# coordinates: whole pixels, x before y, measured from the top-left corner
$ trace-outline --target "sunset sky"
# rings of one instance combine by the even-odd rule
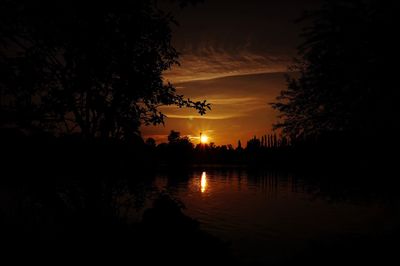
[[[277,114],[269,105],[286,85],[284,74],[296,53],[296,48],[301,42],[300,35],[302,24],[293,23],[306,10],[312,10],[319,4],[319,0],[296,1],[292,0],[269,1],[255,0],[240,1],[216,0],[206,0],[202,3],[181,9],[166,1],[162,7],[167,11],[171,11],[180,25],[173,28],[173,44],[181,54],[180,65],[165,73],[164,78],[175,85],[179,93],[194,100],[206,100],[212,104],[212,110],[202,117],[192,110],[167,107],[161,109],[168,117],[165,121],[165,126],[142,126],[143,138],[153,137],[158,143],[167,141],[167,136],[171,130],[180,131],[181,135],[191,137],[194,143],[198,143],[199,132],[207,134],[216,145],[233,144],[235,148],[239,139],[244,143],[255,135],[259,136],[271,133],[273,123],[277,121]]]

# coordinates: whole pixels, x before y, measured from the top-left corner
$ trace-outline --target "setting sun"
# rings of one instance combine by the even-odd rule
[[[207,143],[208,143],[209,137],[205,135],[201,135],[200,140],[200,142],[204,144]]]

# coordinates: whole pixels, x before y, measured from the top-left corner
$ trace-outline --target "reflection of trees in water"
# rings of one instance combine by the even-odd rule
[[[9,218],[19,221],[27,220],[23,218],[27,213],[31,217],[37,219],[37,223],[51,218],[55,225],[71,218],[78,219],[102,220],[103,218],[112,219],[125,219],[124,215],[130,211],[127,210],[137,210],[143,207],[144,201],[149,190],[144,189],[144,185],[140,183],[131,183],[125,180],[116,180],[109,178],[98,177],[96,178],[80,178],[62,179],[56,178],[53,181],[36,179],[34,183],[23,185],[19,184],[13,189],[7,186],[8,193],[7,197],[16,199],[13,203],[17,206],[14,213],[15,217]],[[12,206],[4,206],[9,208]]]
[[[260,191],[269,197],[275,198],[284,193],[289,194],[293,193],[304,194],[311,200],[316,199],[320,199],[332,202],[344,202],[360,204],[373,204],[377,203],[388,204],[398,202],[397,184],[390,178],[383,182],[381,177],[389,173],[381,172],[341,171],[336,171],[333,173],[318,171],[309,171],[287,172],[279,170],[268,170],[256,168],[228,168],[211,168],[206,170],[208,178],[219,180],[234,185],[235,189],[240,190],[242,186],[251,187]],[[174,181],[174,174],[168,176],[166,181],[169,185],[163,187],[173,189],[180,186],[183,190],[188,189],[187,184],[188,180],[192,180],[198,186],[200,182],[201,171],[190,171],[185,174],[182,173],[181,178]]]
[[[276,198],[280,195],[284,194],[287,196],[293,193],[304,193],[305,191],[304,185],[301,179],[297,178],[295,174],[282,171],[275,170],[265,170],[256,169],[248,171],[248,182],[255,187],[263,192],[269,198]]]
[[[340,171],[332,173],[310,173],[299,173],[297,178],[304,184],[303,186],[306,192],[316,198],[325,200],[331,202],[339,202],[366,205],[379,204],[382,206],[393,206],[399,203],[399,195],[397,191],[397,182],[391,178],[387,179],[383,178],[384,172],[364,172],[360,171],[356,172],[352,171]]]
[[[345,202],[359,204],[371,204],[380,203],[384,205],[389,204],[394,204],[400,200],[397,191],[397,182],[390,178],[382,182],[382,175],[386,175],[384,171],[380,172],[372,172],[338,171],[333,173],[312,171],[292,172],[275,171],[255,169],[246,172],[247,178],[249,183],[269,195],[276,195],[281,192],[294,193],[306,193],[311,199],[322,199],[331,202]]]
[[[73,247],[88,248],[100,248],[108,254],[118,254],[125,257],[135,255],[132,260],[143,259],[150,262],[160,262],[165,260],[171,262],[183,261],[198,254],[198,250],[203,249],[206,253],[198,261],[207,261],[211,255],[219,259],[226,258],[228,251],[227,246],[217,239],[201,231],[196,221],[183,214],[181,210],[183,206],[178,200],[171,197],[167,194],[155,191],[150,178],[141,182],[124,179],[94,177],[92,178],[70,178],[58,179],[51,181],[47,180],[26,186],[17,185],[7,186],[5,190],[1,190],[0,196],[6,203],[0,210],[1,221],[0,228],[4,240],[16,243],[29,243],[36,242],[38,248],[51,243],[61,250],[70,242]],[[132,216],[134,213],[141,215],[145,212],[145,217],[142,221]],[[153,204],[145,203],[148,198],[155,199]],[[159,252],[163,253],[168,258],[155,256]],[[121,250],[131,250],[125,254],[119,254]]]

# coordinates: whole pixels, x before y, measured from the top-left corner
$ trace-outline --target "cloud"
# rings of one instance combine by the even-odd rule
[[[219,120],[230,119],[233,118],[242,116],[240,115],[232,115],[220,116],[206,115],[202,116],[184,115],[164,114],[168,117],[167,118],[183,119],[187,119],[191,120],[196,119],[200,119]]]
[[[212,110],[205,115],[201,116],[194,110],[178,108],[174,106],[167,106],[160,109],[168,118],[177,119],[187,119],[191,120],[195,119],[216,120],[223,120],[235,118],[248,116],[252,114],[252,112],[259,110],[266,109],[267,105],[265,99],[258,97],[229,97],[229,95],[222,94],[218,94],[207,98],[207,100],[210,104],[211,102]]]
[[[259,98],[251,97],[240,97],[234,98],[223,95],[217,95],[213,97],[215,98],[209,98],[206,100],[214,105],[218,104],[219,105],[224,105],[229,104],[227,105],[242,104],[255,103],[260,102],[260,99]]]
[[[235,49],[217,48],[213,45],[201,45],[195,48],[189,47],[184,48],[180,59],[181,66],[175,66],[170,70],[164,73],[165,80],[175,83],[179,83],[191,81],[207,80],[224,77],[255,74],[283,72],[287,70],[287,66],[291,63],[291,57],[287,55],[269,55],[247,49],[247,45]]]

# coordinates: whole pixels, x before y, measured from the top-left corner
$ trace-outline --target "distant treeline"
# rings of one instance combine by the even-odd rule
[[[222,164],[243,165],[259,167],[283,167],[287,168],[296,167],[338,166],[344,167],[353,166],[365,166],[373,164],[380,164],[389,162],[384,150],[384,146],[378,141],[372,139],[367,140],[355,134],[322,134],[317,137],[305,137],[294,139],[290,139],[284,136],[273,134],[267,134],[260,137],[255,136],[251,139],[247,141],[247,146],[243,148],[240,140],[236,148],[231,145],[223,145],[217,146],[213,143],[205,144],[194,144],[186,137],[181,137],[179,132],[172,131],[168,138],[168,143],[163,143],[156,145],[153,139],[146,140],[146,146],[149,152],[158,164],[171,165],[198,164]]]

